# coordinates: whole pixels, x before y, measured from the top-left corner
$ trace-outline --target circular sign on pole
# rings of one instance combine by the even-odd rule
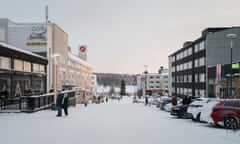
[[[84,53],[86,51],[86,47],[84,46],[80,46],[80,52]]]
[[[141,77],[141,81],[145,81],[145,77]]]

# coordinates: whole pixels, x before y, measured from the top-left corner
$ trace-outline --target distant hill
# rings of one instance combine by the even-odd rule
[[[98,85],[110,86],[119,87],[120,87],[121,81],[121,79],[124,79],[126,85],[136,85],[136,75],[125,74],[121,74],[105,73],[94,73],[97,77],[97,81]]]

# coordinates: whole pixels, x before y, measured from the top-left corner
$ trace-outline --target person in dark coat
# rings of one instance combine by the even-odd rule
[[[148,105],[148,97],[146,95],[145,100],[145,105]]]
[[[65,93],[63,98],[63,102],[62,102],[65,115],[67,116],[68,114],[68,103],[69,99],[66,93]]]
[[[59,117],[62,116],[62,111],[63,103],[62,105],[64,95],[61,93],[61,90],[58,90],[57,93],[56,105],[57,109],[57,115],[55,115]]]
[[[187,105],[191,103],[191,98],[188,96],[184,96],[182,103],[183,105]]]
[[[172,105],[175,106],[177,105],[177,98],[178,97],[174,96],[172,98]]]

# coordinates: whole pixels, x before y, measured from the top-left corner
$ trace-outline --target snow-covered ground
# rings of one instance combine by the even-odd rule
[[[133,104],[131,98],[125,97],[122,101],[115,100],[111,100],[106,104],[90,104],[86,107],[80,105],[69,108],[69,116],[65,117],[55,117],[57,111],[46,110],[30,114],[22,113],[0,113],[0,143],[3,144],[82,144],[160,144],[236,144],[240,144],[240,131],[224,130],[224,129],[209,127],[207,124],[195,123],[190,120],[177,119],[172,117],[167,113],[153,107],[145,106],[142,104]]]

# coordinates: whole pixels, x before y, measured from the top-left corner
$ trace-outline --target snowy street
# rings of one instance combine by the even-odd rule
[[[156,107],[145,106],[142,104],[133,104],[131,98],[127,97],[120,101],[110,99],[108,103],[96,104],[90,104],[86,107],[79,105],[69,108],[69,116],[56,117],[56,111],[46,110],[30,114],[24,113],[0,113],[0,128],[1,126],[0,138],[1,144],[193,144],[240,144],[240,130],[236,131],[214,128],[202,123],[195,123],[190,120],[178,119],[173,117],[168,113],[155,108]]]

